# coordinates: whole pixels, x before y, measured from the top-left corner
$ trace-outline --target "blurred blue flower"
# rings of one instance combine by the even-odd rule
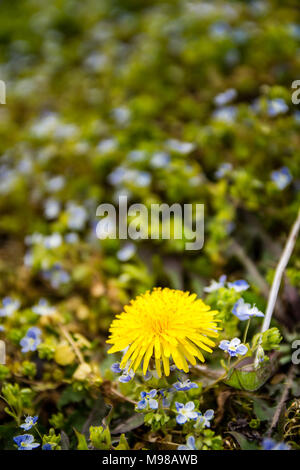
[[[115,139],[111,138],[107,139],[105,139],[100,142],[97,147],[98,151],[101,153],[110,153],[117,149],[118,143]]]
[[[244,280],[237,280],[233,282],[228,282],[228,284],[227,284],[229,288],[233,288],[236,292],[241,292],[246,290],[250,287],[248,283]]]
[[[74,230],[82,230],[84,227],[87,221],[88,217],[87,211],[86,211],[85,207],[79,205],[73,202],[69,202],[67,205],[67,213],[68,219],[67,224],[69,229]]]
[[[226,352],[228,352],[231,357],[236,357],[234,356],[240,355],[242,356],[246,354],[248,350],[247,346],[243,344],[241,344],[241,340],[237,338],[235,338],[230,341],[228,340],[222,340],[219,345],[219,348],[225,351]]]
[[[44,213],[45,217],[49,220],[55,219],[59,215],[61,208],[59,201],[49,198],[51,199],[47,199],[44,204]]]
[[[240,298],[234,305],[232,311],[233,314],[242,321],[247,320],[248,320],[253,317],[264,317],[264,315],[256,306],[252,306],[248,303],[245,303],[244,299]]]
[[[47,443],[42,446],[42,450],[53,450],[52,447],[53,446],[49,443]]]
[[[30,434],[23,434],[25,435],[20,435],[13,438],[14,442],[17,444],[18,448],[18,450],[32,450],[32,449],[40,446],[40,444],[35,442],[34,441],[34,436],[33,436]]]
[[[127,261],[133,257],[136,252],[136,246],[132,243],[128,242],[117,252],[117,256],[118,260],[123,262]]]
[[[58,175],[48,179],[46,182],[46,186],[48,191],[51,192],[56,192],[62,189],[64,189],[63,188],[65,184],[65,179],[62,175]]]
[[[10,297],[5,297],[4,299],[3,297],[2,303],[3,307],[1,308],[0,309],[0,317],[7,317],[11,316],[14,312],[18,310],[20,306],[20,302],[17,300]]]
[[[157,389],[153,389],[149,392],[142,391],[140,394],[142,399],[142,400],[139,401],[137,407],[139,410],[144,409],[148,407],[152,409],[157,409],[158,407],[158,401],[153,398],[156,397],[157,393]]]
[[[266,450],[291,450],[289,446],[283,442],[277,442],[270,438],[265,438],[262,443],[263,449]]]
[[[25,419],[25,423],[24,423],[19,426],[26,431],[30,430],[36,423],[38,419],[38,416],[33,416],[35,417],[29,416],[28,415]]]
[[[175,402],[176,409],[178,414],[177,413],[176,421],[177,423],[182,425],[183,424],[190,420],[197,420],[198,416],[198,412],[194,411],[195,405],[192,401],[191,401],[184,404],[177,402]]]
[[[22,347],[21,352],[24,353],[31,351],[36,351],[37,347],[41,342],[40,334],[41,336],[41,331],[40,329],[36,327],[31,327],[27,332],[25,336],[21,339],[20,344]]]
[[[73,232],[72,232],[65,234],[65,239],[66,243],[70,244],[74,244],[78,242],[79,241],[79,237],[77,233]]]
[[[189,436],[186,441],[186,445],[181,445],[177,447],[177,450],[197,450],[195,444],[195,440],[194,436]]]
[[[292,180],[292,176],[288,168],[286,167],[282,167],[282,168],[278,170],[271,173],[271,178],[273,182],[274,182],[278,189],[282,190],[286,188],[291,182]]]
[[[46,299],[42,298],[41,298],[38,303],[38,304],[32,307],[32,311],[37,314],[41,316],[44,316],[53,314],[55,312],[55,308],[50,306],[48,301]]]
[[[45,237],[43,241],[45,248],[49,249],[53,249],[57,248],[62,245],[63,239],[61,235],[61,234],[57,232]]]
[[[47,270],[43,271],[43,277],[50,282],[50,283],[53,288],[57,288],[64,284],[68,283],[70,280],[70,276],[59,264],[55,264],[50,270]]]
[[[166,144],[169,149],[181,154],[188,154],[195,150],[195,144],[191,142],[182,142],[176,139],[170,139],[166,141]]]
[[[235,89],[231,88],[217,95],[214,99],[214,103],[218,106],[223,106],[227,104],[233,100],[237,97],[237,92]]]
[[[198,388],[198,385],[190,380],[191,379],[188,379],[184,381],[179,381],[173,384],[173,387],[178,391],[187,391],[194,388]]]
[[[288,112],[289,108],[285,101],[281,98],[274,98],[276,99],[270,100],[268,101],[267,112],[270,117],[275,117],[280,114],[286,114],[284,113]]]
[[[163,168],[170,164],[170,156],[168,153],[160,151],[161,152],[155,152],[152,157],[150,163],[153,168]]]
[[[225,286],[225,284],[227,277],[226,275],[222,275],[221,277],[220,275],[219,281],[212,280],[210,286],[204,288],[204,292],[208,292],[209,293],[217,290]]]
[[[235,120],[237,113],[237,109],[233,106],[226,106],[218,109],[214,111],[212,115],[213,119],[219,121],[227,123],[231,123]]]
[[[218,179],[220,179],[222,178],[232,171],[232,164],[226,162],[221,164],[215,173],[215,177]]]

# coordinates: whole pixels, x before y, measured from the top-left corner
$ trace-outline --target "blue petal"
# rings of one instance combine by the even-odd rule
[[[176,422],[181,425],[183,424],[187,421],[187,417],[181,414],[178,414],[176,418]]]
[[[149,405],[151,409],[156,409],[158,408],[158,404],[157,400],[151,399],[149,401]]]

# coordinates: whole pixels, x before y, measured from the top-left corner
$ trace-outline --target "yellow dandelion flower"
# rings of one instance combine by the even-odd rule
[[[155,288],[152,292],[148,291],[144,294],[139,296],[124,307],[124,311],[115,318],[110,327],[110,337],[106,342],[113,345],[107,353],[114,353],[128,348],[122,359],[120,366],[124,368],[129,362],[129,369],[136,370],[143,360],[143,373],[146,374],[150,359],[154,356],[157,373],[161,378],[161,361],[167,377],[170,373],[170,360],[172,359],[178,369],[188,372],[188,362],[195,366],[197,358],[204,363],[204,357],[200,349],[211,353],[215,344],[210,338],[218,338],[218,329],[216,317],[217,311],[212,311],[201,299],[197,299],[195,294],[178,290]]]

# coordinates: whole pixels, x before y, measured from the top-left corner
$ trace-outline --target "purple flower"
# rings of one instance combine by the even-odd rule
[[[194,411],[195,405],[192,401],[190,401],[184,405],[184,404],[177,402],[175,402],[175,404],[177,412],[176,422],[181,425],[185,423],[190,420],[197,420],[198,416],[198,412]]]
[[[18,448],[18,450],[32,450],[32,449],[37,447],[41,445],[40,444],[34,442],[34,436],[33,436],[30,434],[23,434],[25,435],[20,435],[13,438],[14,442],[17,444]]]
[[[249,303],[245,303],[244,299],[240,298],[234,305],[232,311],[233,314],[242,321],[247,320],[248,320],[253,317],[264,317],[264,314],[260,311],[258,309],[254,304],[253,308]]]
[[[32,416],[27,416],[24,423],[20,425],[20,428],[24,429],[26,431],[30,430],[36,423],[38,419],[38,416],[30,417]]]
[[[149,408],[153,409],[157,409],[158,407],[158,402],[154,398],[157,394],[157,390],[155,389],[153,389],[149,392],[142,391],[140,395],[141,395],[142,400],[138,402],[137,408],[141,410],[147,408],[149,405]]]
[[[195,444],[195,440],[194,436],[189,436],[186,441],[186,445],[181,445],[177,447],[177,450],[197,450]]]
[[[247,346],[241,343],[240,339],[236,338],[235,338],[230,341],[228,340],[222,340],[219,346],[219,348],[227,352],[232,357],[236,357],[234,356],[240,355],[242,356],[246,354],[248,350]]]

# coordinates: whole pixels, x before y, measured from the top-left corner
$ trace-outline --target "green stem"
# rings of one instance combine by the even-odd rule
[[[250,324],[251,319],[249,318],[247,322],[244,334],[243,343],[244,345],[246,342],[247,336]]]

